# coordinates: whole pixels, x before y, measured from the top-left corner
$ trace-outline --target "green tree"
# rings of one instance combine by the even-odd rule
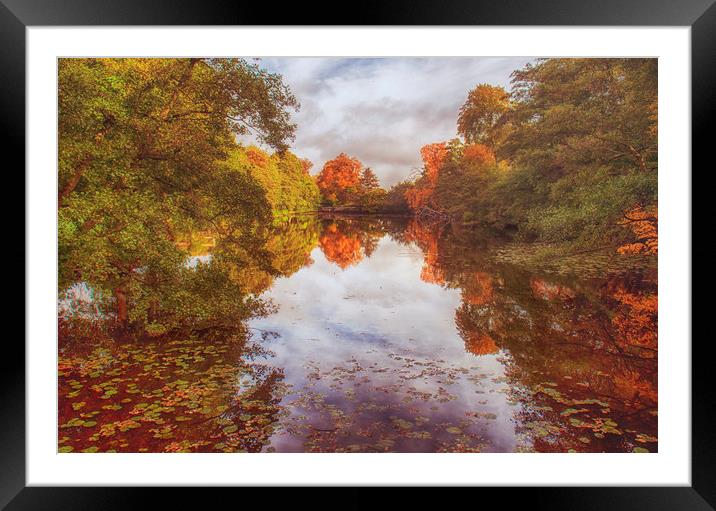
[[[648,207],[657,203],[657,59],[547,59],[514,73],[514,97],[516,105],[511,115],[513,129],[500,150],[514,169],[505,189],[511,196],[529,194],[526,210],[518,212],[519,222],[543,239],[555,241],[574,240],[592,243],[596,240],[608,241],[625,236],[618,223],[624,212],[639,206]]]
[[[485,224],[503,229],[517,229],[525,239],[607,246],[638,242],[632,229],[625,228],[625,217],[634,211],[656,212],[657,183],[657,59],[543,59],[513,73],[513,91],[509,97],[501,88],[481,84],[471,91],[460,112],[458,128],[468,144],[463,147],[453,145],[438,174],[439,178],[431,197],[433,204],[453,217],[471,223]]]
[[[191,293],[209,292],[186,276],[211,271],[218,291],[225,282],[227,300],[206,301],[220,314],[223,304],[236,303],[239,309],[246,309],[240,289],[231,288],[218,263],[190,274],[184,266],[187,254],[176,245],[180,236],[197,229],[216,229],[227,235],[246,239],[259,236],[260,226],[270,215],[271,208],[262,189],[255,180],[222,164],[233,147],[236,135],[252,132],[259,140],[283,152],[296,129],[290,121],[290,111],[299,105],[279,76],[239,59],[61,59],[58,65],[59,147],[58,204],[60,292],[73,282],[84,281],[94,288],[123,331],[132,324],[141,330],[154,322],[153,318],[198,313],[189,306]],[[183,296],[182,300],[171,300],[170,294]]]

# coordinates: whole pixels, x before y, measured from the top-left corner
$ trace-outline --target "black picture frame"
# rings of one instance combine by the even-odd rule
[[[3,75],[0,79],[2,138],[6,145],[5,156],[14,155],[18,160],[12,171],[25,163],[25,29],[30,26],[137,25],[459,25],[691,26],[692,114],[692,167],[704,164],[712,142],[708,139],[707,128],[716,109],[716,0],[528,0],[454,0],[447,2],[416,0],[383,1],[375,0],[353,2],[350,15],[342,12],[338,5],[310,7],[302,1],[294,4],[245,3],[216,0],[61,0],[0,0],[0,62]],[[532,508],[567,509],[646,509],[661,510],[686,509],[703,510],[716,508],[716,445],[713,422],[715,404],[708,375],[711,358],[707,356],[708,338],[703,338],[692,343],[692,487],[480,488],[481,501],[486,490],[492,494],[509,491],[510,501],[525,499]],[[0,386],[2,427],[0,431],[0,505],[12,509],[127,509],[145,502],[144,490],[133,488],[25,487],[25,351],[17,336],[6,336]],[[164,508],[186,500],[186,489],[160,489]],[[343,497],[336,505],[350,504],[355,508],[370,500],[366,489],[352,489],[353,497]],[[410,499],[422,499],[421,492],[415,492],[402,503],[408,506]],[[224,491],[211,491],[212,498],[223,499]],[[691,179],[690,170],[684,169],[684,179]],[[674,340],[688,344],[690,339]]]

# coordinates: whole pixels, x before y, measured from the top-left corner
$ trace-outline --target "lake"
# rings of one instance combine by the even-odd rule
[[[125,344],[107,341],[60,347],[59,451],[125,451],[134,452],[195,451],[224,452],[657,452],[657,270],[650,266],[611,264],[611,259],[586,253],[541,266],[521,261],[513,243],[459,226],[420,223],[407,217],[303,216],[276,227],[265,247],[274,268],[238,268],[235,274],[248,291],[266,304],[265,314],[237,324],[236,331],[196,333]],[[212,254],[222,247],[209,244],[195,249],[188,266],[212,264]]]

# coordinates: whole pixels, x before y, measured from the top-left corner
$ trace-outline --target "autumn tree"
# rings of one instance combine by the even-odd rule
[[[380,184],[378,179],[376,175],[372,169],[367,167],[362,170],[360,178],[360,183],[361,193],[365,194],[380,188]]]
[[[412,189],[414,185],[411,181],[404,180],[392,186],[387,190],[382,203],[383,210],[394,212],[409,212],[410,208],[406,198],[407,195],[409,195],[408,190]]]
[[[360,161],[345,154],[341,153],[335,158],[326,162],[317,177],[317,184],[323,195],[330,203],[347,203],[354,199],[359,195],[363,166]]]
[[[513,73],[513,108],[510,114],[513,130],[502,145],[500,152],[515,169],[505,184],[505,193],[513,198],[515,220],[539,238],[550,241],[572,241],[593,246],[596,240],[605,245],[628,239],[620,225],[625,213],[637,206],[648,208],[656,204],[657,186],[657,59],[546,59]]]
[[[585,246],[626,247],[620,253],[654,252],[657,231],[655,210],[657,194],[657,59],[541,59],[513,72],[511,94],[498,87],[481,84],[471,91],[459,114],[458,130],[466,142],[450,147],[450,157],[442,164],[435,185],[421,176],[407,196],[413,208],[428,205],[466,224],[479,224],[515,233],[523,239]]]
[[[271,155],[259,148],[254,146],[243,147],[239,146],[229,150],[223,166],[248,174],[259,183],[270,205],[274,217],[280,217],[297,212],[315,210],[320,202],[320,192],[315,181],[306,171],[306,162],[290,151],[277,152]]]
[[[468,93],[468,97],[465,103],[460,107],[458,118],[458,133],[464,137],[466,141],[487,144],[491,143],[493,130],[498,124],[503,116],[510,109],[510,96],[503,88],[483,83],[478,85]]]
[[[441,167],[449,152],[447,144],[443,142],[424,145],[420,151],[423,162],[423,168],[420,177],[416,180],[415,185],[406,191],[406,199],[411,209],[416,210],[431,204],[432,197]]]
[[[475,143],[466,146],[463,148],[462,157],[467,164],[476,165],[492,165],[496,164],[496,158],[494,152],[487,146],[483,144]]]

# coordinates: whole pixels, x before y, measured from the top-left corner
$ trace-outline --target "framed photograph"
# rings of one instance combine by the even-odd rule
[[[716,499],[712,427],[713,397],[707,390],[705,348],[691,337],[691,167],[706,152],[705,126],[713,114],[716,13],[712,0],[556,2],[365,2],[351,21],[267,6],[244,10],[222,2],[152,4],[136,1],[1,1],[4,138],[26,166],[25,346],[4,358],[2,501],[10,509],[127,508],[143,501],[137,486],[425,486],[538,487],[518,492],[534,506],[576,509],[712,509]]]

